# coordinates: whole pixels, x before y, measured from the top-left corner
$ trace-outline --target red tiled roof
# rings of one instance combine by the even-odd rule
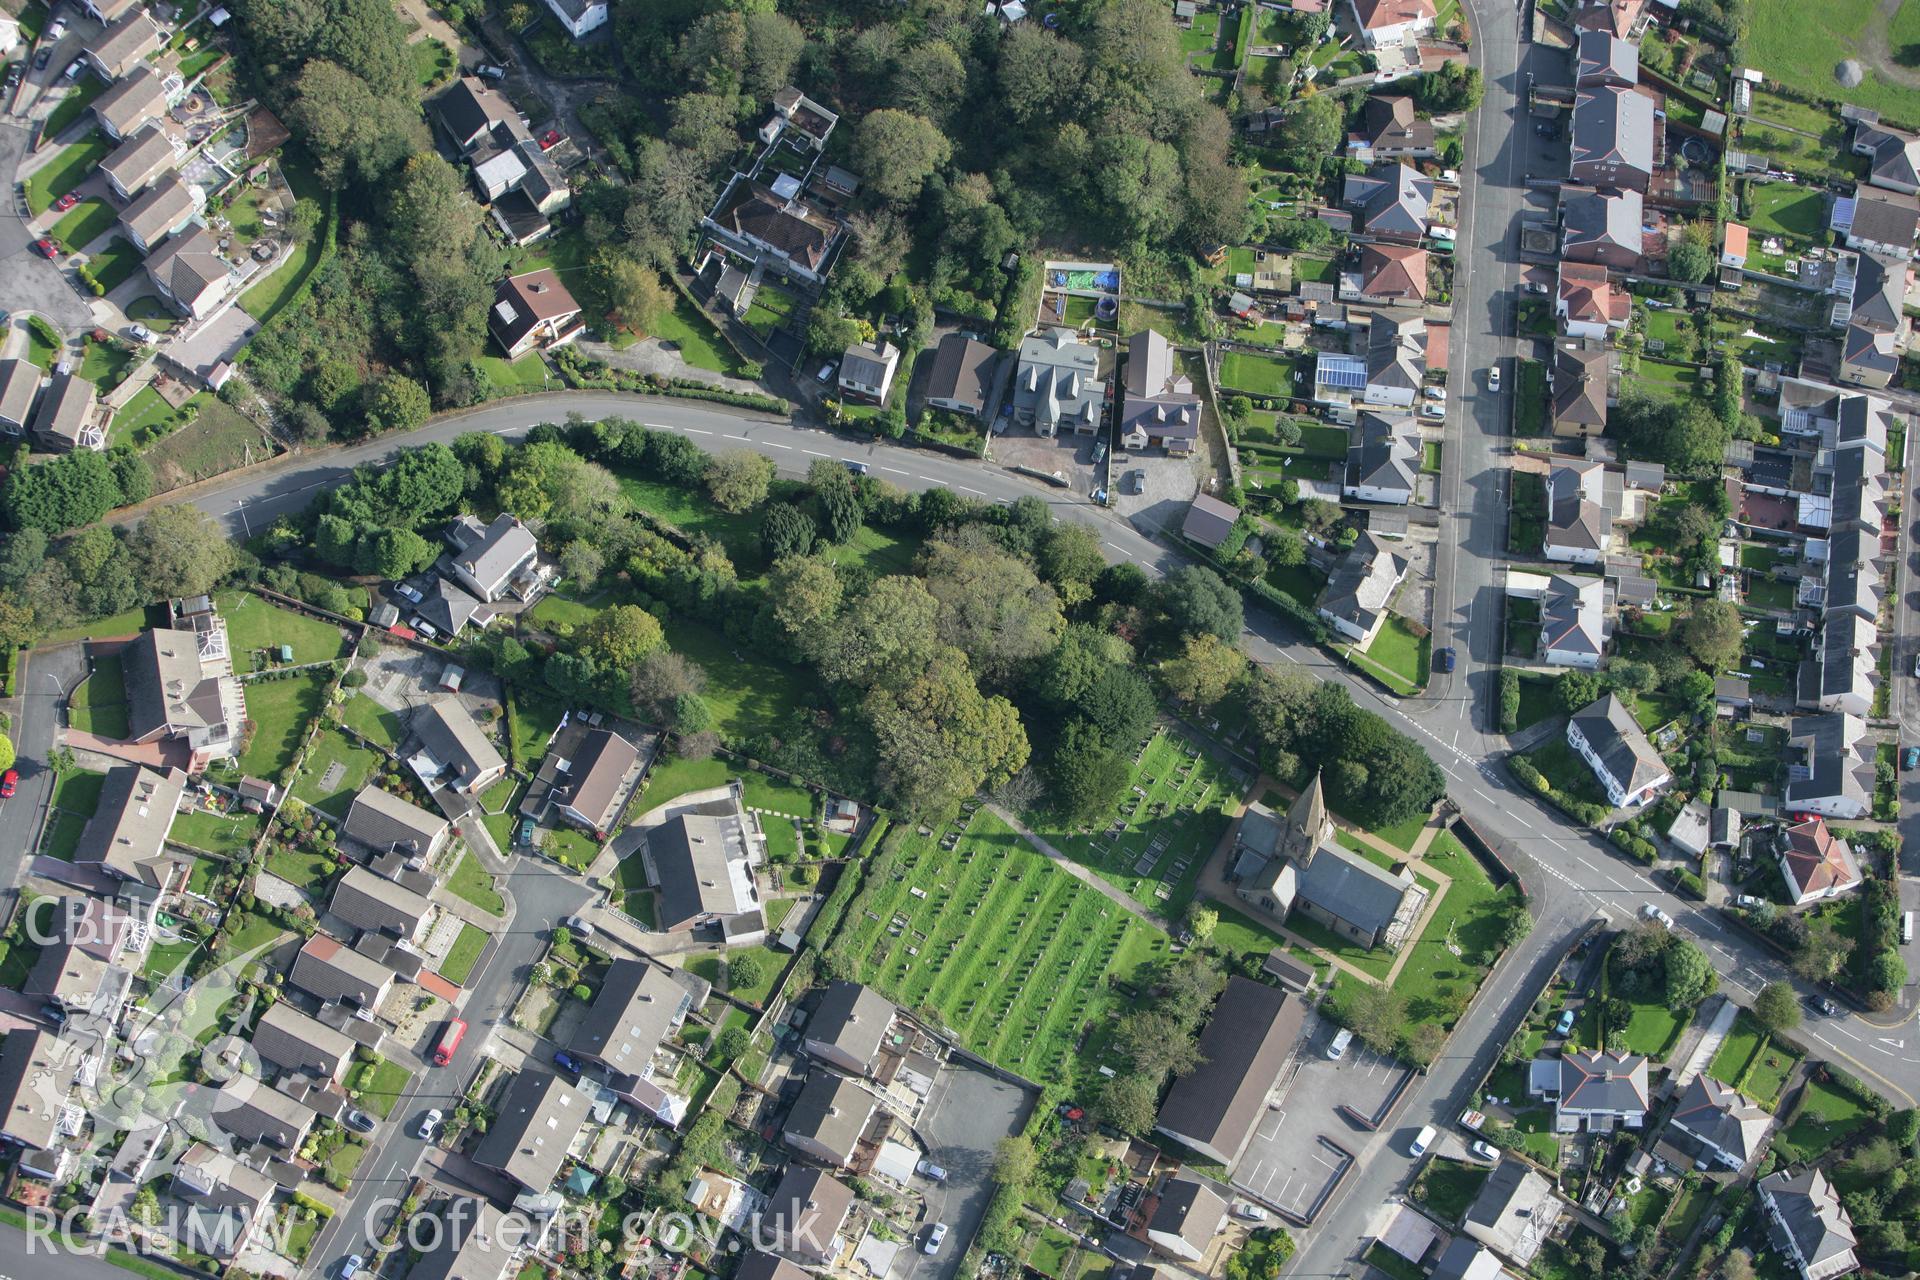
[[[1815,818],[1787,829],[1785,846],[1782,855],[1793,880],[1797,882],[1801,895],[1822,891],[1854,882],[1859,877],[1849,863],[1845,844],[1829,830],[1821,817]]]

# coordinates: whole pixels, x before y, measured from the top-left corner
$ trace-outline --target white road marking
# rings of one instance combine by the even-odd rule
[[[1549,837],[1541,837],[1545,843],[1552,845],[1555,848],[1565,852],[1565,847],[1559,842]]]
[[[1880,1043],[1891,1045],[1895,1048],[1902,1049],[1906,1046],[1904,1039],[1896,1039],[1885,1037],[1879,1037]]]
[[[1574,860],[1590,870],[1598,870],[1598,868],[1583,857],[1576,854]]]
[[[1533,825],[1516,812],[1510,815],[1516,823],[1517,822],[1531,830]]]
[[[744,441],[748,441],[750,438],[743,435],[733,434],[727,434],[725,438]]]
[[[907,475],[908,473],[902,469],[892,467],[882,466],[878,469],[894,474]]]
[[[709,430],[690,428],[677,428],[689,434],[711,435],[715,433]]]
[[[1849,1030],[1843,1025],[1835,1023],[1832,1028],[1839,1033],[1847,1036],[1847,1037],[1856,1041],[1860,1041],[1863,1039]]]
[[[1633,892],[1634,890],[1629,886],[1621,882],[1609,874],[1604,877],[1621,892]]]
[[[831,456],[822,452],[809,449],[803,449],[804,452],[811,456],[823,458]]]
[[[1823,1036],[1816,1031],[1809,1030],[1809,1033],[1812,1037],[1831,1048],[1838,1048],[1829,1041]]]
[[[762,442],[769,447],[786,450],[790,450],[792,446],[771,441]]]
[[[952,486],[960,491],[984,497],[988,496],[985,492],[962,485]]]

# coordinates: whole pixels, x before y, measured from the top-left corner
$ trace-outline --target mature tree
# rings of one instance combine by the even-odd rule
[[[698,697],[706,685],[706,674],[703,668],[678,652],[664,648],[656,648],[644,655],[634,668],[630,694],[635,707],[664,722],[670,719],[678,701],[688,697]]]
[[[410,529],[386,528],[365,532],[356,543],[353,568],[358,572],[391,580],[405,578],[431,564],[439,554],[438,546]]]
[[[480,228],[483,215],[460,173],[433,149],[416,152],[407,159],[388,192],[385,222],[388,245],[410,264],[453,261],[463,265],[465,252]]]
[[[1766,983],[1757,995],[1752,1006],[1752,1014],[1769,1031],[1790,1032],[1799,1025],[1802,1016],[1797,994],[1790,984],[1780,981]]]
[[[813,546],[817,531],[814,519],[803,509],[786,501],[768,505],[763,519],[760,535],[763,549],[769,560],[806,556]]]
[[[1675,938],[1663,954],[1665,993],[1669,1006],[1676,1009],[1691,1009],[1717,989],[1718,977],[1705,951],[1685,938]]]
[[[364,413],[366,430],[372,434],[411,430],[423,424],[431,412],[431,401],[426,388],[416,381],[396,371],[389,371],[368,387],[365,398]]]
[[[832,565],[823,559],[794,557],[775,561],[767,576],[768,605],[773,618],[788,637],[800,643],[803,652],[810,652],[819,631],[831,624],[840,609],[843,593],[842,581]]]
[[[830,459],[817,459],[808,467],[807,482],[819,507],[827,538],[834,543],[843,543],[852,538],[861,526],[865,517],[864,504],[850,472],[845,466]]]
[[[1270,143],[1289,156],[1295,168],[1317,164],[1319,157],[1335,154],[1343,132],[1344,124],[1339,99],[1333,95],[1315,95],[1295,102],[1288,107],[1268,135]]]
[[[1369,983],[1355,983],[1347,1000],[1344,1010],[1348,1024],[1365,1043],[1380,1053],[1390,1055],[1396,1051],[1407,1019],[1406,999],[1391,987]]]
[[[735,100],[729,96],[704,92],[683,93],[673,100],[667,138],[669,143],[688,152],[692,161],[704,170],[712,167],[738,146],[738,136],[735,130]]]
[[[1018,1188],[1030,1186],[1039,1172],[1039,1158],[1031,1139],[1022,1134],[1001,1138],[995,1145],[991,1173],[995,1182]]]
[[[605,667],[620,669],[630,668],[664,644],[664,633],[658,620],[637,605],[623,604],[598,612],[582,629],[580,648]]]
[[[1161,674],[1174,698],[1203,708],[1210,707],[1224,697],[1246,670],[1246,658],[1237,648],[1210,632],[1188,636],[1184,641],[1181,652],[1161,665]]]
[[[960,651],[948,648],[936,653],[930,667],[903,682],[882,683],[870,692],[864,704],[878,747],[880,782],[897,805],[920,818],[946,818],[955,812],[962,800],[1011,776],[1027,763],[1029,746],[1015,709],[1003,697],[982,697]]]
[[[1159,610],[1174,631],[1181,634],[1211,633],[1227,643],[1237,643],[1244,624],[1244,608],[1240,595],[1213,570],[1197,565],[1183,565],[1166,576],[1157,587],[1156,600]]]
[[[892,88],[893,101],[902,109],[945,126],[951,124],[953,115],[967,93],[967,67],[951,45],[939,40],[929,40],[908,50],[899,57],[895,65]]]
[[[1219,911],[1196,900],[1189,904],[1187,915],[1188,928],[1198,940],[1204,942],[1211,938],[1219,923]]]
[[[1683,283],[1695,283],[1705,280],[1713,269],[1714,261],[1711,251],[1699,244],[1684,239],[1670,247],[1668,258],[1668,271],[1672,278]]]
[[[728,955],[726,973],[728,990],[749,990],[762,980],[764,973],[762,962],[750,952],[736,950]]]
[[[940,604],[938,627],[939,639],[963,651],[985,682],[1004,685],[1012,681],[1055,645],[1064,623],[1057,594],[1037,578],[1029,565],[1007,553],[986,547],[967,549],[940,540],[927,544],[921,560],[926,588]]]
[[[1082,714],[1100,730],[1103,740],[1117,749],[1127,748],[1148,733],[1157,709],[1157,702],[1150,684],[1141,672],[1129,666],[1111,666],[1097,677],[1078,706]]]
[[[706,483],[709,495],[722,510],[738,514],[753,509],[767,499],[775,468],[771,459],[747,449],[736,449],[714,455],[708,464]]]
[[[608,246],[596,252],[591,263],[591,273],[595,286],[601,293],[613,323],[636,334],[645,335],[655,332],[663,318],[673,310],[673,295],[654,266]]]
[[[575,539],[564,546],[559,557],[559,563],[563,576],[578,587],[589,588],[595,584],[605,567],[605,558],[598,545],[583,539]]]
[[[236,549],[220,526],[200,509],[186,502],[155,508],[126,536],[125,550],[132,561],[134,575],[156,597],[198,596],[209,592],[233,571],[239,561]]]
[[[1602,686],[1599,677],[1593,673],[1567,669],[1560,677],[1555,686],[1555,694],[1561,709],[1569,714],[1575,713],[1594,702],[1601,696]]]
[[[745,14],[745,59],[741,67],[741,92],[755,101],[766,99],[781,88],[793,82],[794,69],[806,47],[806,37],[800,26],[789,17],[767,10],[752,10]]]
[[[1125,1072],[1108,1078],[1101,1083],[1094,1097],[1093,1111],[1105,1123],[1125,1133],[1143,1135],[1152,1130],[1158,1112],[1158,1092],[1156,1082],[1140,1074]]]
[[[36,528],[51,534],[95,522],[125,499],[115,467],[105,454],[83,449],[35,466],[13,466],[0,493],[0,508],[10,529]]]
[[[885,200],[904,201],[917,196],[926,179],[947,162],[952,145],[933,123],[918,115],[889,108],[871,112],[860,121],[855,131],[853,155],[856,166],[865,178],[868,190]]]
[[[1509,949],[1525,939],[1532,931],[1534,920],[1524,900],[1517,898],[1507,900],[1500,910],[1500,933],[1498,944],[1499,950]]]
[[[1183,178],[1177,149],[1170,144],[1131,134],[1108,134],[1094,142],[1094,184],[1113,224],[1114,235],[1131,244],[1147,244],[1170,236],[1183,211]]]
[[[505,469],[495,482],[496,496],[501,507],[525,520],[546,520],[557,523],[570,522],[592,512],[585,509],[612,502],[618,493],[617,483],[606,469],[586,460],[560,442],[548,439],[526,444],[513,451]]]
[[[1030,680],[1030,687],[1036,696],[1050,706],[1062,712],[1079,710],[1098,681],[1110,668],[1131,663],[1133,655],[1125,641],[1111,633],[1090,625],[1076,623],[1068,627],[1055,647],[1036,668]]]
[[[1096,726],[1077,717],[1068,723],[1054,748],[1047,771],[1053,803],[1070,822],[1081,826],[1111,812],[1126,788],[1131,775],[1129,759],[1107,745]]]
[[[1202,1063],[1189,1023],[1164,1009],[1147,1009],[1128,1013],[1115,1026],[1114,1044],[1130,1061],[1134,1070],[1156,1080],[1171,1074],[1183,1077]]]
[[[345,68],[324,60],[310,63],[298,74],[285,112],[288,125],[305,139],[321,184],[335,190],[345,186],[350,177],[372,179],[428,142],[417,103],[382,96]]]
[[[1061,38],[1039,24],[1023,23],[1010,28],[1000,40],[996,72],[1000,102],[1015,123],[1027,126],[1057,117],[1075,101],[1086,72],[1085,55],[1078,45]]]
[[[45,531],[36,527],[30,527],[16,532],[0,542],[0,588],[11,589],[20,587],[45,564],[51,542]]]
[[[1736,606],[1720,600],[1696,600],[1680,626],[1680,639],[1687,652],[1708,671],[1717,672],[1735,667],[1739,662],[1744,636],[1742,619]]]
[[[1038,561],[1041,576],[1052,585],[1069,608],[1091,599],[1094,583],[1106,566],[1098,535],[1091,527],[1076,522],[1057,521],[1050,524],[1039,540]]]
[[[931,661],[940,643],[935,625],[940,606],[920,579],[900,574],[878,579],[869,590],[848,606],[838,625],[821,637],[820,669],[828,679],[864,688],[884,680],[903,680],[918,675]]]

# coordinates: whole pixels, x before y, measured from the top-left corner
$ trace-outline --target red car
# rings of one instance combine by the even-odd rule
[[[33,249],[47,259],[54,259],[60,254],[60,248],[55,240],[43,237],[34,243]]]
[[[542,151],[546,151],[557,145],[562,139],[561,133],[556,129],[549,129],[540,137],[538,144]]]
[[[70,192],[58,198],[54,205],[55,210],[61,212],[67,211],[79,202],[80,197],[74,192]]]
[[[0,799],[14,797],[17,787],[18,775],[17,770],[7,769],[0,777]]]

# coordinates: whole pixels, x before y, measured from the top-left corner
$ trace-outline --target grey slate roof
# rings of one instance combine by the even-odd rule
[[[1098,355],[1095,349],[1078,341],[1069,331],[1055,328],[1026,338],[1022,343],[1013,386],[1013,404],[1017,413],[1033,415],[1035,422],[1054,426],[1095,421],[1103,407],[1106,385],[1098,376]]]
[[[834,1073],[816,1068],[810,1075],[788,1114],[783,1132],[790,1137],[806,1138],[831,1152],[843,1163],[849,1162],[877,1104],[874,1096],[850,1080]]]
[[[1583,428],[1604,428],[1608,418],[1607,400],[1610,365],[1609,353],[1604,347],[1571,349],[1564,344],[1555,349],[1552,409],[1555,424],[1565,423]]]
[[[1860,722],[1838,711],[1826,714],[1797,716],[1792,720],[1788,749],[1797,762],[1804,761],[1803,769],[1788,778],[1784,793],[1789,809],[1814,800],[1840,797],[1869,807],[1875,783],[1871,742],[1859,736]]]
[[[350,1037],[323,1024],[285,1001],[278,1001],[261,1014],[250,1042],[261,1057],[285,1070],[329,1078],[337,1077],[341,1067],[351,1059],[355,1042]]]
[[[1362,531],[1352,548],[1337,562],[1317,602],[1317,607],[1369,629],[1375,617],[1386,610],[1394,592],[1409,567],[1409,562],[1386,549],[1370,533]]]
[[[660,881],[656,920],[661,928],[671,931],[706,916],[729,916],[760,910],[753,884],[745,832],[739,814],[713,815],[684,813],[650,829],[645,838],[645,855]]]
[[[1374,935],[1383,934],[1400,909],[1411,882],[1392,874],[1368,859],[1337,844],[1322,844],[1299,873],[1299,897]]]
[[[332,913],[357,928],[374,932],[390,931],[404,937],[412,937],[432,908],[427,899],[362,867],[350,867],[335,888],[328,908]]]
[[[92,107],[97,117],[116,135],[124,138],[142,125],[163,116],[167,107],[164,77],[151,65],[141,65],[113,84],[93,102]]]
[[[1358,230],[1366,234],[1416,238],[1424,232],[1434,193],[1434,182],[1402,162],[1373,165],[1365,175],[1348,175],[1343,192],[1343,202],[1355,207],[1358,213]]]
[[[1298,1041],[1304,1017],[1302,1001],[1286,992],[1237,975],[1230,978],[1198,1042],[1201,1066],[1175,1081],[1155,1121],[1157,1129],[1234,1156],[1244,1149],[1262,1113],[1265,1101]]]
[[[453,557],[455,566],[494,594],[504,587],[511,574],[537,552],[537,544],[531,532],[512,514],[502,513],[487,526],[483,534]]]
[[[218,237],[205,226],[191,225],[172,235],[145,260],[145,268],[151,278],[182,304],[193,306],[210,290],[233,278],[236,274],[232,265],[220,254]]]
[[[1849,232],[1851,236],[1876,243],[1902,247],[1911,246],[1920,223],[1920,206],[1912,196],[1860,187],[1856,189],[1853,216]]]
[[[1604,648],[1604,579],[1553,574],[1541,605],[1541,637],[1543,648],[1586,654],[1600,655]]]
[[[823,1170],[792,1161],[769,1197],[765,1210],[767,1228],[781,1239],[783,1246],[811,1257],[825,1259],[829,1255],[832,1241],[850,1211],[854,1197],[851,1189]]]
[[[436,577],[422,588],[423,599],[415,608],[415,612],[446,636],[451,637],[459,633],[483,603],[462,587],[444,578]]]
[[[874,990],[862,984],[841,980],[829,984],[805,1030],[807,1040],[831,1046],[853,1061],[870,1064],[877,1053],[896,1013],[895,1006]]]
[[[84,828],[74,855],[75,862],[101,864],[122,878],[157,885],[166,836],[183,794],[186,775],[176,768],[157,772],[140,765],[123,765],[109,769],[102,785],[97,810]]]
[[[620,784],[639,757],[637,749],[622,736],[610,730],[594,729],[586,735],[566,777],[565,795],[555,798],[577,812],[597,830],[605,830],[612,821],[622,798]]]
[[[343,834],[378,852],[391,850],[405,854],[425,854],[446,832],[449,824],[445,818],[377,787],[368,784],[356,795],[341,829]]]
[[[176,171],[167,173],[152,184],[120,213],[120,222],[130,232],[137,242],[155,248],[162,238],[192,217],[199,207],[191,186]]]
[[[1563,1052],[1560,1062],[1559,1110],[1612,1114],[1643,1113],[1648,1110],[1647,1059],[1642,1055],[1629,1055],[1598,1051]]]
[[[1857,256],[1850,323],[1878,332],[1896,331],[1901,324],[1908,262],[1865,251]]]
[[[1599,463],[1586,462],[1555,466],[1549,476],[1546,541],[1548,545],[1595,549],[1601,549],[1610,529],[1610,520],[1605,507],[1588,496],[1596,486],[1592,480],[1600,468]]]
[[[1418,117],[1412,98],[1404,96],[1368,96],[1363,109],[1361,132],[1370,146],[1377,150],[1398,151],[1430,151],[1436,143],[1432,122]]]
[[[1674,1124],[1744,1164],[1756,1155],[1772,1120],[1770,1114],[1733,1089],[1701,1072],[1683,1092],[1672,1118]]]
[[[245,1143],[264,1143],[285,1150],[292,1150],[318,1115],[313,1108],[245,1074],[237,1074],[221,1085],[213,1104],[213,1119],[223,1132]]]
[[[1856,125],[1854,149],[1868,154],[1870,168],[1869,181],[1876,184],[1911,187],[1920,184],[1920,137],[1888,126],[1863,124]]]
[[[1201,403],[1188,377],[1179,371],[1172,346],[1157,330],[1147,329],[1133,335],[1127,341],[1127,363],[1119,426],[1121,436],[1137,431],[1152,437],[1192,440],[1198,437]]]
[[[1596,84],[1632,85],[1638,83],[1638,49],[1633,43],[1620,39],[1608,30],[1588,29],[1580,32],[1577,39],[1578,84],[1584,87]]]
[[[1617,695],[1609,693],[1575,714],[1572,721],[1613,778],[1621,783],[1624,791],[1630,795],[1668,771],[1625,705]]]
[[[1213,1189],[1190,1172],[1183,1170],[1163,1183],[1155,1213],[1148,1223],[1149,1231],[1178,1237],[1194,1249],[1204,1252],[1226,1221],[1227,1203]]]
[[[160,28],[141,8],[125,14],[108,26],[85,47],[113,79],[122,77],[140,61],[160,48],[163,42]]]
[[[928,398],[951,401],[968,406],[975,414],[983,412],[990,392],[995,348],[957,333],[948,333],[940,342],[932,365],[926,393]]]
[[[1397,315],[1383,310],[1374,312],[1370,319],[1367,336],[1366,373],[1368,386],[1418,390],[1427,370],[1426,356],[1428,337],[1426,321],[1418,315]]]
[[[484,1200],[468,1199],[460,1206],[461,1211],[441,1214],[444,1229],[437,1233],[438,1246],[420,1258],[408,1273],[408,1280],[502,1280],[508,1263],[515,1258],[511,1243],[524,1237],[525,1232],[504,1232],[505,1216]]]
[[[294,985],[324,1002],[350,1001],[370,1010],[376,998],[392,983],[395,976],[391,970],[322,933],[314,933],[298,952],[290,977]]]
[[[96,404],[94,383],[70,373],[54,372],[48,387],[41,395],[29,429],[37,444],[48,451],[67,452],[83,446],[102,447],[93,441],[102,434],[94,421]]]
[[[1581,260],[1592,258],[1596,252],[1610,248],[1639,257],[1642,252],[1643,197],[1636,189],[1615,192],[1583,190],[1566,194],[1562,201],[1564,243],[1568,256]]]
[[[0,360],[0,420],[4,420],[24,429],[31,419],[31,411],[40,386],[42,371],[26,359]]]
[[[843,350],[840,377],[844,380],[872,386],[879,386],[889,377],[899,360],[899,350],[888,341],[876,339],[873,343],[855,343]]]
[[[588,1099],[572,1085],[554,1074],[524,1068],[515,1078],[473,1157],[476,1164],[502,1173],[536,1194],[549,1190],[588,1113]]]
[[[1364,486],[1402,494],[1410,501],[1415,486],[1422,453],[1420,438],[1412,419],[1402,416],[1390,418],[1373,412],[1363,412],[1351,431],[1346,463],[1345,482],[1348,487]]]
[[[47,1150],[56,1143],[60,1106],[70,1089],[79,1066],[77,1046],[37,1029],[24,1028],[8,1033],[0,1047],[0,1135],[33,1149]]]
[[[1612,85],[1596,85],[1578,92],[1572,116],[1572,166],[1576,180],[1607,181],[1611,185],[1644,191],[1653,171],[1655,119],[1653,101],[1633,89]]]
[[[468,789],[475,780],[504,769],[506,763],[456,696],[444,695],[433,699],[414,713],[410,727],[427,752],[446,770],[440,780],[459,789]]]
[[[1823,1276],[1838,1275],[1853,1264],[1854,1227],[1831,1183],[1817,1167],[1794,1173],[1783,1169],[1759,1181],[1756,1189],[1771,1203],[1800,1257],[1806,1261],[1808,1273]]]
[[[574,1031],[567,1047],[576,1054],[585,1054],[618,1071],[637,1076],[691,1005],[691,995],[662,967],[639,960],[617,959],[612,963],[596,997]]]
[[[1182,532],[1188,539],[1208,548],[1218,548],[1234,527],[1241,514],[1239,509],[1207,494],[1196,494],[1183,523]]]

